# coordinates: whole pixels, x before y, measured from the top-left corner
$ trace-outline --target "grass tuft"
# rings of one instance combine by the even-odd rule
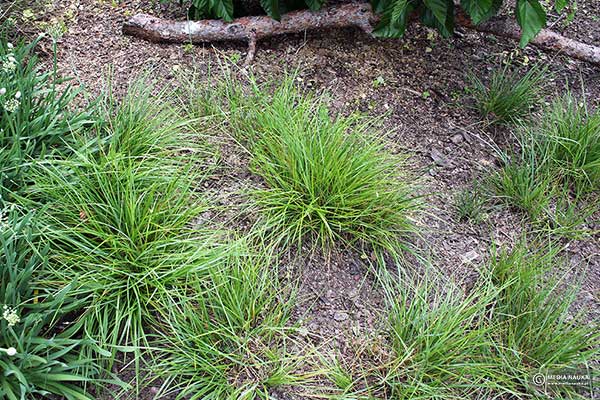
[[[544,110],[539,121],[533,125],[521,127],[515,136],[519,149],[513,153],[502,153],[504,164],[499,171],[492,175],[489,181],[499,198],[508,204],[527,213],[534,222],[544,225],[559,233],[574,234],[581,230],[579,226],[597,210],[593,198],[600,188],[600,112],[591,113],[568,94],[556,100]]]
[[[390,302],[389,325],[389,338],[394,356],[381,379],[383,385],[391,398],[398,399],[410,398],[429,399],[463,398],[473,396],[481,396],[494,390],[502,390],[504,378],[497,376],[492,362],[490,333],[492,326],[484,322],[487,305],[493,303],[497,291],[490,286],[480,286],[469,295],[465,296],[460,289],[449,285],[442,285],[426,278],[422,281],[405,285]]]
[[[501,69],[493,72],[487,85],[477,77],[472,75],[468,78],[471,84],[470,92],[476,103],[477,108],[481,115],[496,123],[515,123],[527,119],[533,107],[537,105],[543,94],[543,82],[547,77],[545,68],[533,67],[524,75],[511,70],[508,65]]]
[[[319,244],[324,249],[336,242],[351,246],[370,246],[396,253],[407,245],[401,239],[416,230],[411,215],[419,206],[414,186],[407,184],[402,172],[406,164],[405,157],[394,155],[385,149],[384,141],[375,131],[376,121],[367,117],[331,115],[324,97],[301,93],[291,77],[275,85],[257,83],[254,78],[243,84],[225,67],[223,77],[214,80],[210,88],[185,91],[195,116],[209,120],[231,138],[250,155],[250,170],[263,179],[264,187],[250,193],[261,211],[263,228],[270,233],[272,241],[285,245]]]
[[[156,325],[161,327],[159,358],[155,372],[166,380],[160,394],[177,393],[177,398],[196,399],[269,399],[269,389],[300,382],[303,378],[294,374],[299,360],[288,351],[287,346],[293,343],[287,338],[294,328],[287,328],[294,300],[293,288],[284,288],[264,251],[252,249],[246,240],[242,239],[231,244],[225,262],[211,267],[203,279],[190,281],[186,290],[170,291],[158,315]]]
[[[492,174],[488,181],[498,198],[508,205],[524,212],[534,221],[544,217],[549,205],[550,199],[554,191],[553,184],[553,178],[542,161],[537,160],[535,153],[530,151],[531,142],[521,142],[521,151],[511,157],[509,156],[504,157],[504,166],[498,171]]]
[[[596,191],[600,189],[600,111],[590,112],[585,105],[585,99],[581,102],[569,93],[554,101],[544,112],[540,124],[529,134],[537,136],[537,140],[542,144],[536,147],[537,151],[537,158],[547,160],[549,167],[555,170],[558,178],[571,184],[577,193]]]
[[[513,251],[493,250],[490,261],[482,268],[480,279],[467,294],[452,283],[442,283],[429,273],[418,282],[410,278],[386,286],[389,306],[387,337],[392,353],[390,361],[374,370],[365,372],[366,376],[378,373],[379,386],[374,384],[365,390],[371,395],[394,399],[414,398],[425,399],[497,398],[511,397],[524,398],[543,396],[545,388],[537,386],[531,381],[534,374],[571,369],[586,369],[600,354],[600,334],[595,326],[587,323],[588,314],[584,310],[574,315],[570,312],[577,293],[577,287],[567,287],[551,272],[564,263],[557,257],[558,249],[551,246],[535,250],[536,244],[522,242]],[[580,388],[573,386],[557,386],[549,389],[560,398],[582,398]]]
[[[459,191],[455,196],[454,201],[456,210],[460,221],[470,221],[474,223],[479,223],[484,221],[487,217],[487,204],[488,200],[482,190],[479,183],[475,182],[472,187]]]
[[[194,158],[200,157],[201,152],[185,135],[186,124],[162,97],[151,97],[152,88],[137,84],[121,104],[106,103],[104,122],[97,127],[97,138],[81,137],[73,151],[73,156],[40,164],[35,177],[35,185],[28,194],[30,199],[36,199],[41,210],[40,217],[45,227],[44,235],[51,245],[51,260],[46,279],[54,285],[65,285],[77,278],[76,296],[87,299],[87,308],[73,326],[114,352],[118,345],[139,347],[147,344],[148,318],[155,308],[161,293],[170,290],[219,256],[209,250],[212,245],[203,240],[207,233],[192,229],[192,221],[206,206],[192,192],[201,175],[195,172]]]
[[[302,94],[295,88],[292,80],[288,80],[274,89],[272,94],[254,84],[252,94],[240,105],[241,98],[234,91],[229,117],[236,136],[247,143],[252,157],[251,170],[263,179],[265,187],[252,193],[262,213],[265,227],[276,236],[276,241],[286,244],[300,244],[306,240],[315,240],[325,248],[337,241],[353,246],[369,246],[394,252],[403,247],[402,238],[415,230],[410,214],[418,207],[413,187],[404,182],[398,174],[405,167],[404,158],[390,154],[384,147],[383,141],[374,132],[374,120],[353,116],[331,116],[323,98]]]
[[[511,252],[499,251],[494,253],[490,262],[488,273],[494,286],[500,290],[493,311],[493,319],[498,327],[495,333],[495,350],[499,359],[501,369],[513,379],[516,388],[523,387],[527,392],[539,394],[542,389],[532,384],[531,377],[541,371],[579,368],[586,369],[588,365],[600,355],[600,334],[594,326],[586,322],[588,317],[584,310],[574,315],[570,311],[577,294],[578,286],[562,288],[562,280],[556,277],[556,267],[565,263],[558,258],[558,249],[550,247],[543,250],[527,250],[533,246],[520,245]],[[576,396],[577,387],[558,387],[553,388],[567,399]]]

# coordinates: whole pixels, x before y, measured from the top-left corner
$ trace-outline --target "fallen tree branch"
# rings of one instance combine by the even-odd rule
[[[197,43],[221,41],[244,41],[249,43],[249,49],[244,65],[249,65],[252,61],[256,48],[256,41],[267,37],[315,29],[356,27],[371,35],[374,26],[379,20],[379,16],[372,13],[370,3],[356,3],[329,7],[317,11],[301,10],[288,13],[282,16],[281,21],[277,21],[267,16],[254,16],[238,18],[231,22],[225,22],[220,20],[176,21],[167,20],[143,14],[137,14],[123,24],[123,33],[142,38],[154,42],[187,43]],[[567,38],[555,32],[543,29],[531,43],[544,50],[559,51],[572,57],[595,64],[600,66],[600,48]],[[473,25],[469,18],[462,13],[458,13],[456,20],[458,25],[504,37],[519,39],[521,34],[518,26],[507,18],[499,17],[478,25]]]
[[[197,43],[219,41],[249,41],[253,33],[257,40],[272,36],[290,33],[295,33],[313,29],[330,28],[358,27],[368,33],[372,32],[372,24],[377,22],[378,18],[371,12],[370,4],[346,4],[340,6],[330,7],[314,12],[307,10],[294,11],[283,15],[280,22],[266,16],[254,16],[238,18],[231,22],[226,22],[218,20],[180,21],[166,20],[143,14],[137,14],[123,24],[123,32],[132,35],[154,42],[168,42],[181,43],[188,42]]]
[[[600,65],[600,47],[591,45],[565,37],[551,30],[543,29],[540,32],[530,43],[538,47],[543,50],[555,51],[560,52],[574,58],[594,64]],[[486,22],[476,25],[472,24],[469,18],[461,12],[456,15],[456,24],[482,32],[488,33],[503,37],[519,40],[521,35],[520,27],[512,20],[506,17],[498,17]]]

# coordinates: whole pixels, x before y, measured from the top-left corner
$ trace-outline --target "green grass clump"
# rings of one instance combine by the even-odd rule
[[[569,313],[577,292],[577,287],[565,287],[551,272],[563,262],[557,257],[558,250],[551,247],[528,251],[536,245],[521,243],[511,252],[501,250],[493,252],[490,260],[483,269],[479,281],[467,294],[452,284],[435,282],[429,275],[416,283],[411,278],[386,286],[389,305],[387,340],[393,352],[391,358],[386,364],[364,373],[374,383],[356,392],[393,399],[417,398],[430,399],[494,398],[508,396],[541,398],[545,389],[534,385],[531,379],[536,373],[586,367],[600,355],[600,334],[595,326],[586,322],[588,317],[584,310],[576,315]],[[559,386],[552,389],[562,398],[580,398],[577,386]]]
[[[414,187],[402,180],[406,157],[393,155],[385,149],[383,140],[375,132],[375,121],[366,117],[331,115],[324,98],[300,92],[290,77],[276,85],[260,85],[252,77],[246,86],[231,76],[231,72],[225,69],[223,77],[214,81],[209,89],[193,90],[186,94],[197,117],[206,117],[230,136],[250,154],[250,169],[264,180],[265,188],[251,193],[262,212],[264,226],[275,241],[287,245],[309,242],[318,243],[324,248],[337,241],[352,246],[368,245],[396,253],[405,246],[401,239],[415,230],[410,214],[418,208]]]
[[[529,134],[536,135],[541,145],[536,147],[538,159],[547,160],[548,168],[554,170],[559,179],[565,181],[573,187],[576,192],[581,193],[600,190],[600,111],[589,111],[585,105],[585,100],[581,103],[570,94],[566,94],[552,103],[544,113],[539,125]]]
[[[492,188],[500,200],[514,208],[524,211],[532,220],[536,221],[544,218],[554,191],[553,182],[554,178],[545,164],[544,160],[538,160],[536,152],[531,147],[537,145],[525,139],[520,144],[520,151],[512,156],[504,155],[504,166],[497,172],[492,174],[489,179]]]
[[[502,368],[516,381],[527,387],[532,383],[528,381],[534,373],[544,369],[557,370],[564,368],[584,368],[600,354],[600,334],[595,326],[586,322],[587,317],[584,311],[574,315],[569,312],[577,294],[577,286],[560,289],[561,280],[556,278],[556,267],[565,263],[557,257],[558,249],[538,251],[530,251],[522,244],[511,252],[501,251],[495,253],[491,259],[488,272],[492,282],[500,291],[494,308],[493,317],[498,326],[495,335],[496,350],[502,362]],[[572,394],[574,388],[564,388],[563,394]]]
[[[527,118],[533,108],[541,99],[543,87],[542,83],[547,77],[545,68],[534,67],[524,74],[510,71],[509,66],[493,72],[487,85],[474,75],[469,76],[471,84],[469,91],[475,100],[477,108],[481,115],[496,123],[515,123]]]
[[[32,214],[23,215],[14,208],[9,210],[0,208],[0,324],[0,399],[17,399],[36,398],[54,395],[70,400],[94,399],[88,389],[92,386],[119,382],[105,379],[107,375],[96,360],[81,355],[83,349],[96,349],[94,342],[62,327],[61,323],[68,314],[82,307],[82,302],[72,296],[73,282],[56,291],[47,286],[35,284],[36,277],[46,266],[48,257],[47,248],[37,249]]]
[[[147,344],[148,318],[155,310],[161,295],[198,273],[212,260],[220,257],[207,248],[212,246],[203,239],[208,233],[192,229],[192,221],[206,208],[193,191],[203,173],[194,172],[203,168],[196,162],[201,156],[201,151],[186,134],[187,121],[181,118],[162,96],[154,97],[150,95],[152,87],[142,88],[143,83],[134,87],[120,105],[105,101],[106,108],[95,138],[81,137],[73,148],[72,157],[54,159],[38,166],[33,187],[27,194],[29,199],[37,200],[35,206],[41,209],[40,218],[45,227],[44,236],[51,246],[51,263],[47,270],[45,279],[55,285],[65,285],[76,279],[75,295],[86,300],[86,309],[73,325],[114,353],[116,345],[140,347]]]
[[[533,125],[521,127],[515,136],[518,143],[518,151],[502,154],[504,165],[499,171],[491,176],[490,182],[497,195],[506,203],[518,209],[524,210],[533,221],[547,225],[554,230],[568,232],[575,232],[578,226],[598,208],[593,205],[593,193],[597,193],[600,188],[600,112],[590,112],[584,107],[578,104],[576,99],[568,94],[553,102],[542,114],[539,121]]]
[[[460,221],[470,221],[475,223],[479,223],[485,220],[488,206],[487,204],[488,200],[482,191],[478,182],[475,182],[472,187],[459,191],[455,196],[454,203]]]
[[[298,359],[287,351],[288,335],[293,329],[287,327],[294,300],[294,289],[283,287],[264,250],[251,248],[244,239],[232,243],[224,263],[211,267],[205,279],[190,282],[186,290],[170,292],[170,296],[160,309],[156,325],[161,327],[160,348],[165,350],[159,352],[155,374],[166,379],[160,394],[178,393],[176,399],[270,399],[269,388],[300,382],[303,378],[294,374]]]
[[[391,399],[419,398],[436,399],[462,398],[490,393],[492,389],[503,388],[504,378],[497,376],[491,354],[492,343],[490,335],[491,326],[485,323],[486,307],[494,301],[496,291],[489,286],[482,286],[466,297],[460,290],[449,285],[441,285],[425,280],[404,286],[391,301],[389,317],[389,340],[395,355],[380,379]]]
[[[77,93],[68,86],[59,89],[58,85],[65,82],[57,78],[56,72],[43,72],[39,69],[38,60],[33,51],[37,42],[29,44],[18,43],[13,46],[0,37],[0,196],[5,199],[9,198],[11,192],[21,190],[29,181],[27,172],[33,160],[43,158],[49,155],[64,152],[73,132],[79,130],[86,124],[91,122],[89,113],[73,111],[71,104]]]
[[[394,252],[403,246],[401,238],[415,230],[410,214],[417,206],[414,189],[399,177],[405,164],[404,158],[392,155],[384,147],[383,142],[374,132],[373,121],[355,116],[331,116],[323,99],[299,93],[290,79],[274,88],[272,94],[252,82],[251,93],[244,99],[237,91],[229,91],[229,103],[226,114],[237,138],[247,144],[251,154],[251,170],[263,179],[266,188],[252,192],[261,211],[266,228],[273,233],[277,241],[286,244],[299,244],[306,240],[315,240],[325,247],[337,241],[353,246],[367,245]]]

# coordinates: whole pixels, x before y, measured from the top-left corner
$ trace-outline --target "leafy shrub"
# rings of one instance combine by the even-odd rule
[[[53,394],[66,399],[93,399],[86,387],[100,383],[103,372],[94,359],[85,358],[81,354],[82,349],[93,348],[100,351],[90,340],[78,338],[69,330],[64,331],[61,322],[65,316],[83,307],[83,302],[70,297],[74,284],[70,284],[58,291],[52,291],[48,286],[38,286],[34,283],[41,270],[46,267],[47,249],[38,250],[33,243],[32,214],[23,216],[14,209],[5,213],[0,213],[0,302],[2,306],[0,324],[0,397],[10,399],[22,399]]]
[[[34,158],[39,159],[63,150],[72,133],[91,121],[88,113],[73,111],[70,106],[77,93],[69,86],[58,88],[64,81],[58,79],[54,72],[41,72],[38,67],[38,60],[32,52],[37,42],[27,45],[20,43],[14,46],[0,39],[0,195],[6,198],[8,192],[19,189],[27,182],[26,173]]]
[[[255,94],[233,110],[229,115],[239,137],[246,136],[252,154],[251,169],[264,180],[266,188],[254,191],[253,195],[263,213],[265,226],[280,241],[297,244],[310,237],[315,238],[325,247],[338,239],[352,246],[365,244],[395,252],[404,245],[398,240],[415,230],[410,214],[418,205],[411,186],[403,182],[398,175],[398,168],[404,164],[404,158],[394,156],[385,150],[381,139],[372,133],[374,121],[355,116],[331,118],[323,100],[298,93],[291,80],[276,87],[271,96],[262,89],[255,88]]]
[[[273,268],[263,249],[252,250],[245,240],[237,240],[225,251],[227,255],[224,262],[212,265],[202,279],[190,281],[188,288],[170,292],[161,310],[155,325],[161,327],[160,347],[155,373],[166,380],[160,394],[177,393],[177,399],[269,399],[268,390],[273,387],[296,382],[303,378],[291,374],[297,365],[297,360],[286,351],[287,333],[291,328],[286,327],[291,314],[294,295],[293,291],[280,286],[277,270]]]
[[[447,37],[454,32],[455,0],[370,0],[371,5],[375,13],[381,15],[380,21],[373,33],[380,37],[401,37],[404,33],[411,15],[416,13],[425,25],[435,28],[443,35]],[[189,15],[193,18],[221,18],[229,22],[243,9],[252,11],[256,7],[247,7],[253,1],[219,0],[191,0]],[[546,24],[546,11],[538,0],[517,0],[515,10],[516,19],[522,29],[521,46],[525,46]],[[487,20],[497,14],[503,5],[504,0],[462,0],[459,5],[469,16],[474,23],[478,24]],[[326,2],[322,0],[260,0],[260,5],[267,15],[279,20],[282,13],[307,6],[312,10],[318,10]],[[555,6],[556,12],[561,12],[566,6],[566,0],[557,0]]]
[[[307,7],[312,10],[319,10],[323,5],[325,0],[226,0],[190,0],[190,5],[188,14],[192,19],[213,18],[221,18],[227,21],[231,21],[234,17],[247,15],[264,11],[268,15],[277,20],[281,20],[281,15],[287,12],[297,9]]]
[[[509,65],[500,70],[494,71],[487,85],[474,75],[470,75],[471,86],[470,90],[475,100],[477,108],[481,114],[494,122],[507,123],[515,123],[525,119],[529,116],[532,108],[540,101],[543,88],[542,84],[546,76],[545,70],[538,67],[532,67],[525,75],[509,70]]]
[[[148,326],[146,322],[162,292],[170,290],[196,270],[202,269],[206,254],[199,232],[192,229],[192,220],[205,208],[194,195],[192,187],[201,174],[193,171],[198,167],[194,161],[201,151],[186,134],[187,122],[160,96],[150,97],[151,85],[145,88],[143,83],[134,87],[121,104],[106,102],[105,123],[98,126],[98,138],[89,140],[82,136],[74,146],[74,154],[66,159],[55,158],[37,168],[33,186],[27,194],[29,198],[37,200],[42,211],[40,217],[47,228],[43,233],[52,246],[52,263],[48,271],[48,280],[65,286],[77,276],[77,284],[73,291],[77,297],[86,299],[87,310],[76,322],[73,329],[80,329],[88,336],[96,339],[103,345],[144,345]]]

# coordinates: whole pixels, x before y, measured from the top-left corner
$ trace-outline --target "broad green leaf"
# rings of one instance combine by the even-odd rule
[[[260,0],[260,3],[265,12],[272,18],[273,18],[279,21],[281,18],[281,13],[279,5],[279,0]]]
[[[406,26],[396,25],[392,24],[390,18],[383,16],[378,24],[372,32],[373,36],[383,38],[398,38],[402,37],[405,32]]]
[[[437,20],[440,24],[445,25],[448,15],[449,4],[454,2],[451,0],[423,0],[423,3],[428,10],[430,10],[433,15]]]
[[[432,10],[425,8],[422,12],[421,16],[421,20],[425,25],[430,27],[435,28],[439,31],[442,36],[446,37],[450,37],[454,29],[454,5],[453,1],[448,1],[448,10],[446,20],[441,22],[438,19],[434,14]]]
[[[471,19],[474,24],[478,24],[483,21],[492,9],[493,5],[493,0],[461,0],[461,7],[467,12]]]
[[[520,46],[524,47],[539,33],[542,28],[546,26],[546,13],[538,0],[517,0],[516,9],[516,17],[522,31]]]
[[[197,3],[195,2],[190,5],[190,6],[188,10],[188,18],[192,20],[197,20],[205,18],[207,15],[206,11],[203,11],[207,9],[207,8],[200,9],[196,4]]]
[[[192,6],[196,8],[199,12],[203,12],[208,9],[208,1],[206,0],[192,0]]]
[[[385,12],[384,11],[389,7],[390,0],[371,0],[371,5],[374,13],[380,14]]]
[[[315,11],[320,9],[323,5],[325,1],[326,0],[305,0],[306,5],[312,10]]]
[[[221,18],[226,21],[233,21],[233,4],[232,0],[209,0],[210,7],[215,16]]]
[[[408,0],[396,0],[393,5],[391,17],[391,21],[394,25],[398,24],[401,26],[406,25],[406,21],[408,4]]]
[[[412,11],[413,7],[409,0],[394,0],[392,1],[381,1],[378,5],[386,4],[386,8],[382,12],[382,17],[380,22],[374,30],[373,35],[377,37],[394,38],[400,38],[405,32],[409,15]]]

